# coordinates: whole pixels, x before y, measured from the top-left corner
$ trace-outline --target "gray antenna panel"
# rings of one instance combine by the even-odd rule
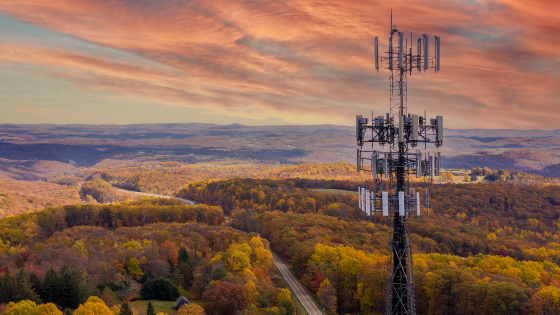
[[[404,116],[400,116],[399,123],[399,132],[398,137],[399,135],[399,141],[400,143],[404,142]]]
[[[358,188],[359,204],[359,209],[361,210],[363,209],[362,204],[361,192],[361,188],[359,186]]]
[[[412,140],[414,141],[418,141],[418,124],[419,120],[418,119],[418,115],[412,115]]]
[[[356,139],[357,141],[361,140],[361,120],[362,116],[361,115],[357,115],[356,118]]]
[[[434,156],[430,156],[429,159],[430,157],[430,175],[432,182],[434,179],[435,172],[434,167]]]
[[[417,156],[417,162],[416,177],[419,178],[422,176],[422,155],[418,149]]]
[[[378,37],[375,37],[374,42],[374,47],[375,65],[375,69],[378,70],[379,70],[379,61],[378,44]]]
[[[429,67],[429,46],[428,35],[423,34],[424,50],[424,70],[427,70]]]
[[[384,168],[384,174],[385,178],[388,178],[388,153],[386,152],[384,152],[384,158],[383,162]]]
[[[404,48],[403,43],[403,37],[404,37],[402,32],[400,32],[398,33],[399,47],[399,68],[402,68],[403,64],[403,57],[404,53],[403,48]]]
[[[378,179],[377,166],[377,151],[374,151],[372,154],[371,166],[373,175],[373,179],[376,180]]]
[[[361,150],[359,149],[357,149],[357,172],[359,173],[361,169]]]
[[[422,47],[422,39],[419,38],[417,42],[417,55],[418,59],[417,66],[417,70],[420,71],[421,69],[421,65]]]
[[[443,116],[436,116],[437,133],[436,137],[437,141],[443,141]]]
[[[435,70],[438,71],[440,70],[440,38],[439,36],[435,36],[436,42],[436,63]]]
[[[392,70],[393,68],[393,48],[392,37],[390,37],[389,40],[389,69]]]
[[[441,152],[437,152],[437,162],[436,175],[439,176],[441,172]]]

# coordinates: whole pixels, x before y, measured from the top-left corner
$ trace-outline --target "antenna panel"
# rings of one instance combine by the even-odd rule
[[[377,151],[372,152],[371,167],[373,175],[373,179],[376,180],[378,179],[377,166]]]
[[[399,208],[399,216],[404,216],[405,214],[405,204],[404,191],[400,191],[398,192]]]
[[[435,36],[436,42],[436,63],[435,70],[438,71],[440,70],[440,38],[439,36]]]
[[[443,117],[441,116],[436,116],[437,133],[436,137],[437,141],[443,141]]]
[[[389,206],[388,199],[388,192],[383,191],[382,194],[382,202],[383,212],[383,216],[387,217],[388,215],[388,210]]]
[[[359,186],[358,188],[359,204],[359,209],[361,210],[363,209],[362,204],[361,192],[361,188]]]
[[[361,125],[362,117],[361,115],[357,115],[356,118],[356,139],[357,141],[361,141],[362,136],[361,133]]]
[[[430,156],[429,159],[430,157],[430,175],[432,182],[434,179],[434,174],[435,176],[434,171],[435,173],[434,166],[434,156]]]
[[[420,71],[421,71],[421,65],[422,47],[422,39],[419,38],[417,41],[417,59],[418,57],[417,64],[417,70]]]
[[[375,65],[375,69],[378,70],[379,70],[379,61],[378,44],[378,37],[375,37],[374,42],[374,47]]]
[[[357,149],[357,165],[356,163],[357,169],[357,173],[359,173],[361,169],[361,150],[359,149]]]
[[[384,152],[384,158],[383,162],[384,174],[385,178],[388,178],[388,153],[386,152]]]
[[[399,135],[399,142],[402,143],[404,139],[404,121],[405,117],[404,116],[400,116],[399,123],[399,132],[398,137]]]
[[[404,37],[402,32],[400,32],[398,33],[399,49],[399,68],[402,68],[403,64],[403,57],[404,53],[403,48],[404,48],[403,43],[403,37]]]
[[[424,52],[424,70],[427,70],[429,67],[429,46],[428,35],[423,34]]]
[[[366,209],[365,207],[364,212],[368,212],[370,208],[370,191],[368,190],[366,190]]]
[[[420,216],[420,196],[418,191],[416,194],[416,204],[417,216]]]
[[[437,152],[437,160],[436,171],[436,175],[439,176],[441,172],[441,152]]]
[[[412,115],[412,140],[414,141],[418,141],[418,115]]]
[[[393,48],[392,37],[390,37],[389,40],[389,70],[392,70],[393,68]]]
[[[416,177],[419,178],[422,176],[422,155],[418,150],[417,155],[417,162]]]

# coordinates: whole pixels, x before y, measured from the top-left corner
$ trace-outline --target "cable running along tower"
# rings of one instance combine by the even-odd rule
[[[412,54],[412,33],[410,37],[410,47],[408,47],[408,38],[393,25],[391,13],[391,28],[387,52],[380,57],[378,50],[378,36],[374,39],[375,59],[375,69],[387,69],[391,72],[390,81],[390,112],[383,116],[372,117],[370,122],[361,116],[356,116],[356,135],[358,148],[357,153],[357,170],[371,172],[375,181],[380,183],[383,178],[387,181],[385,187],[386,191],[370,191],[365,188],[358,188],[360,209],[373,217],[379,214],[392,220],[392,234],[390,263],[388,267],[388,276],[386,296],[386,314],[416,314],[415,298],[412,267],[412,257],[409,234],[409,216],[420,215],[421,205],[429,209],[428,188],[422,197],[410,184],[410,176],[422,177],[430,181],[440,174],[440,154],[423,153],[419,150],[413,150],[420,144],[424,144],[424,150],[430,142],[438,148],[442,145],[443,135],[443,116],[438,116],[429,120],[424,116],[408,114],[407,105],[407,76],[432,69],[436,71],[440,71],[440,37],[434,36],[434,56],[429,55],[429,35],[424,35],[416,41],[416,54]],[[388,151],[382,152],[375,150],[374,144],[388,146]],[[371,151],[363,147],[371,142]]]

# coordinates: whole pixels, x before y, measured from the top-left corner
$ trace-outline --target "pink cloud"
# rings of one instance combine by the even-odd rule
[[[86,89],[102,90],[123,97],[147,99],[171,105],[207,108],[218,113],[255,118],[275,116],[294,122],[352,124],[352,115],[388,108],[388,71],[378,74],[373,67],[373,37],[379,36],[382,44],[386,46],[389,23],[388,14],[392,6],[395,13],[394,22],[405,32],[415,31],[415,40],[422,33],[441,35],[443,42],[443,70],[437,74],[415,75],[410,79],[409,106],[413,112],[425,108],[432,113],[443,113],[456,127],[510,128],[513,121],[518,128],[556,128],[560,95],[558,91],[560,60],[557,54],[560,44],[556,37],[560,27],[554,12],[558,12],[559,4],[554,1],[527,2],[522,0],[484,1],[477,3],[454,1],[441,2],[424,0],[413,2],[306,0],[280,1],[245,1],[241,0],[187,1],[172,0],[153,2],[118,0],[0,1],[0,11],[20,20],[96,44],[132,53],[150,61],[151,67],[136,60],[110,60],[87,51],[76,53],[49,47],[1,46],[0,61],[48,66],[38,73],[73,82]]]

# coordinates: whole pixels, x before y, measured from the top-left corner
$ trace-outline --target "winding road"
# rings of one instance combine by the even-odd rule
[[[276,266],[280,271],[288,283],[299,300],[306,310],[309,315],[323,315],[319,309],[307,293],[291,273],[286,265],[278,259],[276,255],[273,254],[273,261]]]
[[[117,190],[125,193],[130,193],[140,195],[155,197],[170,199],[176,199],[181,201],[189,205],[196,205],[199,204],[193,201],[176,197],[161,195],[149,193],[140,192],[128,190],[120,188],[116,188]]]
[[[311,298],[291,273],[288,267],[273,253],[273,262],[278,269],[286,280],[292,289],[296,296],[304,307],[309,315],[323,315],[319,309]],[[141,195],[164,198],[168,198],[177,199],[189,205],[197,205],[198,203],[190,200],[174,197],[156,194],[133,191],[117,188],[117,190],[127,193],[131,193]],[[246,232],[239,230],[237,230],[246,234]]]

